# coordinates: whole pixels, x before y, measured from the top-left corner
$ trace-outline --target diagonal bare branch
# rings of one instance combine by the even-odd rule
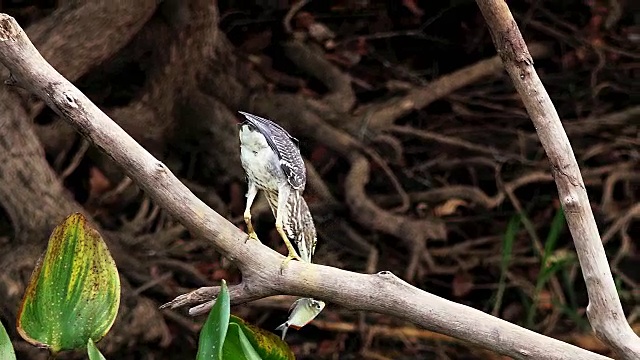
[[[534,67],[531,55],[506,2],[502,0],[476,0],[489,27],[494,44],[534,124],[541,142],[549,159],[552,173],[556,183],[560,199],[575,246],[587,288],[589,301],[587,315],[597,336],[615,350],[622,359],[640,359],[640,340],[627,323],[595,221],[582,176],[570,143],[557,112]]]

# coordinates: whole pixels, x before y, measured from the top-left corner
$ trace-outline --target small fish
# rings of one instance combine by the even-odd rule
[[[325,307],[325,303],[322,301],[309,298],[300,298],[295,301],[290,308],[290,312],[287,321],[276,328],[276,330],[282,330],[282,339],[284,340],[289,327],[293,328],[297,330],[301,328],[313,320]]]

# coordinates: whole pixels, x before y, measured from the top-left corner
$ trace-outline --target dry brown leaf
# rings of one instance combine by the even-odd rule
[[[552,310],[553,308],[552,296],[550,292],[546,290],[542,290],[538,295],[538,300],[537,305],[538,309],[545,310]]]
[[[91,167],[90,172],[89,181],[90,189],[90,193],[92,197],[96,197],[108,191],[111,187],[111,183],[103,173],[96,167]]]
[[[468,294],[472,290],[474,285],[473,280],[470,274],[466,273],[459,273],[454,276],[452,283],[452,292],[455,297],[462,297]]]
[[[439,217],[450,215],[456,212],[457,208],[461,206],[468,206],[467,202],[463,200],[454,198],[447,201],[442,205],[435,208],[434,210],[434,214]]]

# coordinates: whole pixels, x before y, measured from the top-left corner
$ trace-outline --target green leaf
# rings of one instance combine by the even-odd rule
[[[555,248],[565,224],[565,219],[563,210],[560,206],[556,212],[551,224],[550,229],[545,242],[544,250],[534,292],[532,296],[532,302],[527,311],[526,326],[532,328],[534,324],[539,296],[547,282],[564,268],[568,259],[562,257],[556,261],[550,261],[554,256]]]
[[[228,289],[225,281],[223,279],[220,293],[214,305],[211,310],[205,323],[200,333],[199,344],[197,356],[197,360],[214,359],[219,360],[223,360],[223,347],[227,333],[230,316],[230,299]]]
[[[294,360],[295,356],[287,344],[278,336],[270,332],[247,323],[239,317],[231,316],[230,324],[236,324],[246,336],[247,339],[263,360]],[[225,341],[225,347],[228,345]]]
[[[542,260],[542,269],[547,265],[547,261],[552,254],[566,222],[565,221],[564,213],[562,208],[560,207],[556,212],[551,224],[550,229],[545,242],[544,252]],[[545,284],[540,284],[541,286]]]
[[[230,299],[227,285],[223,279],[220,293],[200,333],[199,345],[197,357],[198,360],[211,359],[220,360],[227,359],[250,360],[295,360],[294,355],[286,343],[274,334],[249,324],[237,317],[230,314]]]
[[[223,359],[246,360],[263,360],[254,348],[241,328],[237,323],[229,323],[227,336],[223,348]]]
[[[120,301],[120,282],[116,265],[99,233],[89,225],[83,214],[75,213],[66,218],[64,222],[54,229],[43,257],[37,263],[25,292],[18,315],[18,331],[25,340],[39,347],[47,347],[55,354],[62,350],[79,349],[86,347],[89,339],[98,341],[106,334],[115,321]]]
[[[498,314],[500,310],[504,293],[506,286],[506,277],[509,266],[511,260],[513,245],[517,236],[521,221],[521,216],[515,214],[510,220],[503,238],[501,255],[501,272],[493,309],[492,314]]]
[[[238,335],[243,353],[245,357],[249,360],[263,360],[260,356],[256,351],[253,346],[250,342],[247,337],[238,324],[234,323],[235,324],[230,324],[230,329],[232,328],[237,329]]]
[[[105,358],[98,349],[92,339],[89,339],[87,345],[87,349],[89,360],[106,360]]]
[[[0,359],[7,360],[14,360],[16,359],[12,343],[2,323],[0,321]]]

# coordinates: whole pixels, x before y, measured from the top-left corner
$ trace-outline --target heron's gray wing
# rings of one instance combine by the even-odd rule
[[[265,137],[268,144],[277,155],[282,169],[286,177],[289,184],[295,189],[299,189],[304,187],[306,183],[306,171],[303,160],[297,145],[297,140],[293,137],[284,129],[274,122],[255,115],[244,112],[239,112]]]

